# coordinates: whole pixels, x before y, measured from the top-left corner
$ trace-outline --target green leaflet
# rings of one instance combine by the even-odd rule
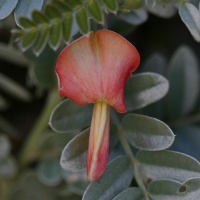
[[[57,106],[53,111],[51,114],[49,123],[52,129],[57,132],[61,133],[70,132],[79,131],[86,127],[90,124],[92,116],[92,112],[93,106],[90,104],[84,106],[80,106],[76,104],[72,101],[68,99],[65,100],[59,104]]]
[[[127,108],[128,111],[137,110],[157,101],[163,97],[164,97],[168,90],[169,86],[167,79],[160,75],[155,73],[142,73],[133,76],[128,80],[125,89],[125,96]]]
[[[168,93],[166,96],[165,107],[167,116],[172,120],[172,119],[176,119],[186,115],[190,112],[191,112],[197,100],[199,91],[199,74],[198,61],[195,55],[191,49],[189,47],[185,46],[181,46],[174,54],[171,59],[169,63],[169,65],[167,69],[167,77],[169,81],[170,85],[170,88]]]
[[[59,19],[56,20],[56,18],[51,25],[49,29],[49,44],[52,49],[57,50],[60,44],[62,37],[62,25]]]
[[[190,200],[188,199],[194,200],[198,200],[200,196],[200,178],[191,178],[193,179],[186,180],[186,181],[182,183],[177,181],[169,180],[164,180],[154,181],[149,184],[148,189],[149,192],[152,199],[157,200],[161,200],[159,199],[166,200],[172,200],[170,199],[177,200]]]
[[[152,151],[165,149],[172,145],[172,144],[174,140],[174,135],[170,128],[163,122],[157,119],[142,115],[132,114],[127,114],[123,119],[122,123],[122,127],[126,134],[127,139],[133,146],[142,150],[152,150]]]
[[[79,27],[80,32],[83,32],[81,33],[86,34],[89,30],[89,22],[87,14],[85,9],[81,7],[80,7],[76,13],[76,21]]]
[[[92,200],[96,199],[101,200],[109,200],[114,198],[115,197],[130,185],[133,175],[131,168],[131,164],[130,159],[126,156],[120,156],[115,159],[108,165],[106,170],[104,174],[101,178],[96,181],[92,182],[91,183],[86,190],[83,197],[83,200]]]
[[[129,188],[125,190],[115,197],[113,200],[130,200],[128,199],[133,200],[144,200],[143,193],[141,190],[141,189],[134,187],[130,188]]]
[[[182,20],[185,24],[186,26],[189,30],[192,35],[197,42],[200,42],[200,12],[194,5],[189,3],[185,3],[184,5],[179,7],[179,14]]]
[[[39,180],[43,183],[48,186],[55,186],[59,184],[62,180],[61,170],[58,159],[49,159],[47,160],[42,160],[39,164],[37,168],[37,175]]]
[[[86,166],[86,159],[88,146],[89,138],[89,129],[87,129],[72,139],[66,146],[63,150],[61,156],[60,163],[63,169],[64,169],[68,171],[72,171],[74,172],[79,171],[85,168]]]
[[[38,31],[37,28],[33,27],[34,28],[29,28],[25,33],[24,31],[23,37],[22,35],[20,43],[21,45],[22,51],[26,51],[28,49],[34,44],[36,40],[38,35]]]
[[[72,15],[69,13],[67,13],[63,15],[62,30],[63,37],[66,43],[67,42],[70,40],[71,36],[72,27],[73,19]]]
[[[24,28],[31,28],[36,27],[36,23],[35,23],[29,19],[24,17],[20,17],[19,20],[19,24]]]
[[[45,47],[47,42],[49,38],[49,31],[48,24],[43,24],[43,25],[40,30],[38,38],[35,45],[34,44],[33,50],[37,57],[40,54]]]
[[[117,9],[118,8],[116,0],[103,0],[103,2],[107,7],[109,10],[115,12]]]
[[[87,9],[90,14],[93,18],[94,19],[98,22],[102,22],[103,19],[101,9],[97,0],[90,0],[90,1],[87,6]]]
[[[187,180],[188,179],[196,177],[200,177],[200,165],[198,161],[191,157],[187,155],[178,152],[163,150],[165,151],[158,151],[154,152],[150,151],[139,151],[136,156],[136,160],[138,161],[138,166],[141,173],[145,175],[151,180],[171,179],[174,180],[182,182]]]

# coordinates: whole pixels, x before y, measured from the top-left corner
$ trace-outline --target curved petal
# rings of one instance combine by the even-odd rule
[[[60,95],[68,97],[77,103],[83,105],[89,103],[96,102],[99,97],[100,87],[100,73],[96,70],[98,70],[98,64],[96,58],[92,37],[93,33],[91,31],[89,34],[80,38],[65,48],[61,53],[57,61],[56,70],[59,82],[59,89]]]
[[[121,36],[114,32],[107,30],[100,30],[95,33],[91,32],[87,35],[80,38],[72,43],[61,52],[57,62],[56,71],[59,79],[60,91],[60,95],[69,97],[77,103],[81,105],[88,103],[94,103],[98,101],[103,100],[114,107],[119,112],[126,112],[126,109],[124,99],[124,86],[127,79],[131,76],[131,72],[135,70],[138,67],[140,59],[139,54],[135,47]]]
[[[96,38],[98,45],[99,52],[99,56],[101,61],[102,73],[101,77],[102,85],[102,92],[104,97],[109,103],[111,105],[119,112],[126,112],[126,109],[124,99],[124,89],[126,81],[131,76],[131,72],[135,70],[138,66],[140,61],[140,57],[138,52],[135,47],[121,36],[111,31],[106,30],[96,31]]]

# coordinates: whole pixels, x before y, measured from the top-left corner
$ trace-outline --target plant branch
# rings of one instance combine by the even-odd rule
[[[42,134],[48,126],[48,123],[50,115],[53,109],[61,100],[61,99],[58,94],[57,90],[54,89],[49,93],[46,104],[41,114],[36,122],[25,143],[23,147],[19,156],[19,164],[21,168],[25,167],[25,166],[36,158],[38,145]]]

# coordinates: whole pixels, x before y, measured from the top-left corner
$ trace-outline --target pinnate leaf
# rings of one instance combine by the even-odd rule
[[[170,199],[177,200],[190,200],[188,199],[194,200],[198,200],[200,196],[200,178],[193,178],[188,180],[187,180],[183,183],[171,180],[162,180],[154,181],[150,183],[148,188],[150,195],[151,196],[153,200],[161,200],[159,199],[166,200],[172,200]]]
[[[19,27],[21,25],[20,21],[20,17],[23,17],[21,16],[28,18],[30,18],[33,11],[36,10],[41,10],[43,3],[44,0],[33,0],[35,1],[29,0],[20,0],[17,5],[14,13],[15,19],[16,22]]]
[[[55,134],[55,132],[45,132],[47,133],[43,134],[40,140],[41,141],[39,144],[38,150],[39,150],[40,157],[44,159],[57,158],[61,153],[63,149],[69,141],[73,138],[72,134],[67,133],[65,134]]]
[[[96,199],[101,200],[108,200],[112,199],[129,186],[133,177],[133,174],[131,168],[131,162],[129,158],[125,156],[120,156],[122,157],[118,157],[111,162],[108,166],[103,176],[99,179],[97,181],[91,182],[84,194],[83,199],[84,200],[92,200]]]
[[[76,104],[72,101],[68,99],[66,99],[57,106],[53,111],[50,118],[50,125],[53,130],[57,132],[63,133],[68,132],[77,131],[81,130],[89,125],[91,121],[92,113],[92,105],[90,104],[84,106],[80,106]]]
[[[167,79],[162,76],[158,74],[152,73],[143,73],[141,74],[135,75],[130,78],[127,82],[125,90],[125,96],[127,108],[128,111],[130,111],[142,108],[161,99],[163,97],[164,97],[168,90],[169,86]]]
[[[165,58],[162,54],[156,53],[152,55],[146,60],[146,62],[144,64],[143,68],[141,69],[145,72],[150,72],[157,73],[163,75],[164,75],[166,70],[167,64],[167,62]]]
[[[81,133],[71,140],[66,146],[63,150],[62,153],[60,161],[62,168],[68,171],[78,171],[84,169],[86,166],[86,159],[88,146],[89,136],[89,129],[87,129]]]
[[[133,200],[144,200],[143,192],[138,188],[134,187],[130,188],[129,188],[125,190],[115,197],[113,200],[130,200],[128,199]]]
[[[101,9],[97,0],[92,0],[88,3],[87,8],[87,9],[90,14],[93,18],[94,19],[99,22],[102,22],[103,19]]]
[[[10,15],[10,14],[14,9],[18,2],[18,0],[1,0],[0,3],[0,19],[4,19],[5,18],[9,15]]]
[[[37,175],[39,180],[46,185],[50,186],[54,186],[58,185],[61,181],[62,179],[61,172],[61,168],[59,164],[59,160],[57,159],[47,159],[49,160],[44,160],[39,163],[37,170]]]
[[[123,12],[117,15],[118,17],[127,23],[128,23],[134,26],[137,25],[139,25],[145,22],[148,18],[147,12],[143,9],[136,9],[138,10],[133,10],[129,12],[125,13],[123,13]]]
[[[63,15],[62,29],[63,37],[66,43],[67,42],[71,39],[70,38],[72,33],[71,34],[72,30],[73,18],[71,14],[72,13],[67,13]]]
[[[45,11],[44,11],[47,17],[51,20],[53,19],[54,20],[56,18],[61,18],[61,14],[57,8],[50,4],[47,4],[45,8]]]
[[[104,3],[110,11],[114,11],[114,13],[117,9],[118,8],[116,0],[103,0]]]
[[[149,151],[140,151],[136,156],[137,162],[138,160],[139,169],[141,170],[142,174],[144,174],[151,180],[170,179],[182,182],[187,180],[188,179],[196,177],[200,177],[200,164],[198,161],[191,157],[187,155],[177,152],[169,151],[166,150],[162,151],[153,152]]]
[[[56,7],[57,7],[57,9],[63,13],[70,12],[72,11],[72,9],[71,5],[66,4],[66,3],[61,0],[62,1],[58,0],[52,0],[52,4]]]
[[[36,11],[33,11],[32,15],[33,21],[37,24],[48,24],[49,22],[48,18],[42,13],[38,11],[34,10]]]
[[[59,19],[55,20],[57,19],[55,19],[50,27],[49,32],[49,43],[52,49],[57,50],[58,46],[59,47],[62,37],[62,25]]]
[[[29,28],[36,27],[36,24],[32,21],[29,19],[24,17],[20,17],[19,22],[20,26],[22,26],[24,28]]]
[[[185,24],[194,38],[197,42],[200,42],[200,12],[194,5],[189,3],[185,3],[185,4],[179,7],[179,13],[182,20]]]
[[[86,34],[89,30],[89,22],[87,14],[85,9],[81,7],[80,7],[76,13],[76,21],[79,27],[79,30],[84,34]]]
[[[186,46],[181,46],[175,53],[171,59],[168,67],[167,76],[168,79],[170,84],[170,88],[168,93],[166,97],[166,113],[169,118],[175,119],[183,116],[189,113],[193,108],[197,100],[199,91],[200,91],[199,82],[199,68],[197,59],[192,50]]]
[[[25,33],[24,31],[23,37],[22,35],[20,43],[22,50],[22,51],[26,51],[28,49],[34,44],[36,40],[38,35],[38,31],[37,28],[32,27],[34,28],[29,28]]]
[[[170,128],[163,122],[157,119],[142,115],[132,114],[127,114],[123,119],[122,123],[122,127],[126,134],[127,139],[133,146],[142,150],[153,150],[151,151],[162,150],[168,148],[173,143],[174,139],[174,135]]]
[[[36,56],[39,56],[41,52],[42,52],[46,45],[48,41],[49,37],[49,31],[48,24],[43,24],[43,26],[40,30],[38,38],[35,45],[34,44],[33,50]]]

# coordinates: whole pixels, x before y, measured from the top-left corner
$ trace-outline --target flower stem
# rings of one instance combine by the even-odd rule
[[[61,100],[61,99],[58,94],[57,90],[53,89],[48,95],[46,105],[45,105],[41,114],[35,124],[26,141],[25,142],[24,146],[23,146],[19,156],[19,164],[21,168],[25,167],[27,164],[34,160],[37,156],[37,151],[38,145],[40,141],[40,137],[41,135],[45,130],[48,126],[48,123],[50,115],[53,109]]]

